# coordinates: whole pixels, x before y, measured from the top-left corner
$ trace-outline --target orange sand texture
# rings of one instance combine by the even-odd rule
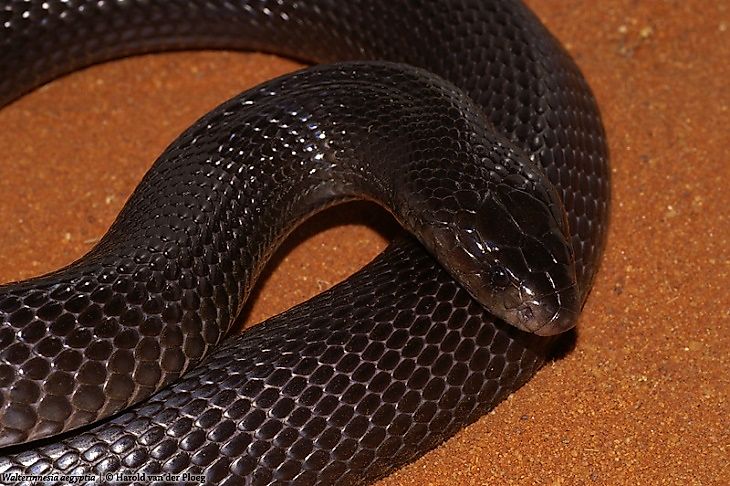
[[[721,1],[635,0],[530,0],[530,4],[575,57],[596,93],[607,129],[612,156],[613,210],[607,253],[582,318],[575,348],[486,416],[431,453],[382,481],[380,485],[543,484],[730,484],[730,429],[728,403],[730,358],[729,240],[730,172],[728,157],[730,114],[730,4]],[[25,278],[55,269],[81,256],[102,235],[153,160],[180,131],[218,103],[259,82],[297,68],[297,64],[267,55],[219,52],[200,52],[146,56],[97,66],[53,82],[0,111],[0,282]],[[257,322],[319,292],[357,270],[383,249],[395,226],[384,212],[364,203],[330,211],[304,226],[279,253],[244,321]]]

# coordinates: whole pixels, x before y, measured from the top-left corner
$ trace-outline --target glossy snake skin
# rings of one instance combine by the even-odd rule
[[[262,50],[317,62],[372,60],[403,62],[426,70],[380,62],[327,65],[268,82],[220,106],[180,136],[156,162],[101,242],[83,259],[53,274],[0,287],[0,444],[0,472],[185,473],[204,476],[206,482],[247,483],[345,484],[371,481],[425,452],[485,412],[527,380],[542,364],[556,339],[523,332],[486,312],[469,294],[512,323],[547,335],[571,326],[589,290],[603,246],[609,199],[607,157],[602,126],[591,93],[571,60],[522,3],[509,1],[183,1],[31,1],[0,2],[0,102],[6,103],[53,77],[95,62],[131,54],[168,49],[218,47]],[[380,201],[448,268],[448,274],[417,244],[407,239],[394,244],[371,265],[341,285],[219,346],[269,255],[297,222],[320,208],[357,196]],[[195,366],[183,379],[143,402]],[[476,252],[484,272],[471,265]]]

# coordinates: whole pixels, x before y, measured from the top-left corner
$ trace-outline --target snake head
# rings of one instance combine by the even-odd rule
[[[447,221],[441,217],[441,225],[431,226],[432,232],[425,242],[456,280],[490,312],[510,324],[524,331],[541,335],[553,335],[569,330],[575,325],[582,303],[576,279],[575,263],[568,235],[568,227],[561,201],[552,185],[529,184],[529,192],[525,186],[500,183],[480,197],[476,191],[457,191],[450,200],[451,214]]]

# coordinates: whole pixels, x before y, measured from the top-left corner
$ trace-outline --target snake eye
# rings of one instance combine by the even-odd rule
[[[510,281],[509,275],[504,267],[499,265],[495,265],[490,268],[488,275],[488,279],[491,286],[496,290],[503,290],[509,285]]]

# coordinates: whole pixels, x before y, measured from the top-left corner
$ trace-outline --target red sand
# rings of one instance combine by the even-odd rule
[[[613,165],[613,211],[608,248],[597,282],[584,312],[575,350],[546,368],[506,402],[436,450],[384,480],[380,485],[545,484],[730,484],[728,402],[730,287],[728,160],[730,21],[727,3],[702,1],[530,0],[532,6],[577,59],[599,99],[608,133]],[[180,131],[219,102],[254,84],[298,67],[292,62],[257,54],[205,52],[148,56],[96,66],[51,83],[0,111],[0,263],[0,282],[25,278],[60,267],[85,253],[104,232],[151,162]],[[387,215],[370,205],[358,204],[331,211],[304,226],[279,255],[245,319],[254,323],[323,290],[360,268],[383,248],[393,227]]]

